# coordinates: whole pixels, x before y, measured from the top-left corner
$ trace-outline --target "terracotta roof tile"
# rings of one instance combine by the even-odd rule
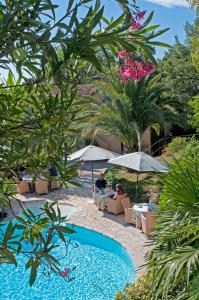
[[[78,86],[77,91],[77,95],[80,96],[90,96],[94,95],[97,91],[95,87],[89,85],[83,84],[79,85]]]
[[[97,91],[98,90],[94,87],[90,85],[84,84],[80,84],[79,86],[78,84],[77,90],[77,94],[79,97],[90,96],[94,95]],[[53,96],[57,94],[58,93],[59,95],[59,91],[60,91],[58,87],[56,86],[55,86],[52,93]]]

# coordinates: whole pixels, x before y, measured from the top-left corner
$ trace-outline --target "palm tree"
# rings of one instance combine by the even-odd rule
[[[176,299],[174,300],[187,299],[194,300],[199,299],[199,290],[198,286],[199,276],[199,215],[198,211],[199,205],[199,157],[197,152],[196,156],[187,155],[173,165],[165,183],[159,206],[158,219],[158,225],[157,230],[154,236],[154,247],[149,257],[148,266],[152,277],[153,275],[152,283],[154,295],[154,299]]]
[[[158,206],[157,219],[157,224],[155,232],[152,237],[152,247],[147,259],[146,272],[132,287],[132,289],[126,289],[122,292],[118,293],[117,300],[127,299],[132,300],[139,299],[146,300],[150,299],[155,300],[199,300],[199,209],[199,157],[197,149],[195,147],[195,153],[184,154],[179,161],[175,161],[170,167],[170,171],[164,182],[164,187],[160,198],[160,202]]]
[[[160,127],[164,122],[179,123],[179,117],[173,106],[169,102],[162,98],[163,87],[159,82],[161,77],[157,76],[151,76],[147,78],[146,77],[139,81],[128,81],[127,84],[120,81],[114,76],[106,82],[97,82],[96,85],[100,92],[101,92],[105,95],[105,99],[103,103],[99,105],[99,101],[91,105],[92,109],[92,113],[86,128],[83,134],[96,136],[98,134],[116,136],[123,144],[128,152],[134,151],[136,149],[141,150],[141,138],[144,132],[148,127],[153,128],[158,134],[160,130]]]

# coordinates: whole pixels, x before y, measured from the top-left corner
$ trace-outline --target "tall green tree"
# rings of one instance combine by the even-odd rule
[[[193,97],[197,95],[199,90],[199,78],[198,73],[196,67],[193,63],[192,52],[192,47],[193,39],[196,33],[196,27],[198,23],[197,17],[194,24],[186,23],[184,28],[186,37],[184,43],[181,43],[176,36],[176,41],[172,48],[168,50],[163,58],[160,62],[159,67],[159,71],[162,75],[162,83],[165,87],[165,96],[169,98],[175,102],[176,108],[183,118],[187,121],[187,125],[185,129],[189,129],[189,124],[188,120],[190,116],[190,107],[187,102]]]
[[[168,97],[176,103],[178,104],[176,108],[181,112],[186,114],[188,109],[187,103],[193,96],[197,95],[199,88],[199,77],[197,71],[192,63],[191,54],[191,49],[189,45],[182,44],[177,41],[173,48],[168,51],[162,60],[159,67],[162,75],[162,83],[165,87],[166,92],[165,93],[166,97]]]
[[[144,132],[149,127],[154,128],[158,134],[161,126],[166,122],[176,123],[180,124],[180,120],[173,106],[173,103],[170,103],[161,97],[164,89],[160,81],[160,76],[151,76],[147,78],[146,77],[139,81],[128,81],[128,83],[123,83],[113,76],[112,80],[104,83],[97,83],[98,89],[106,96],[104,101],[100,106],[97,102],[95,106],[92,105],[93,112],[84,134],[92,134],[111,135],[117,137],[124,145],[127,151],[130,152],[137,149],[141,150],[141,138]]]

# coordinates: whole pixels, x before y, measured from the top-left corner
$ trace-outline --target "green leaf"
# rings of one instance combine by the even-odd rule
[[[150,36],[149,34],[148,39],[152,39],[163,34],[169,30],[169,28],[165,28],[167,29],[160,30],[156,32],[153,32]]]
[[[29,281],[30,286],[32,286],[34,283],[36,279],[37,275],[37,266],[38,268],[37,263],[36,261],[33,261],[31,267],[31,271]]]
[[[17,48],[19,49],[15,49],[13,52],[13,56],[16,60],[23,61],[24,61],[24,60],[26,56],[25,52],[23,48]]]
[[[119,17],[113,22],[108,26],[105,28],[105,31],[109,31],[115,28],[121,24],[124,19],[125,14],[123,14]]]
[[[57,229],[58,234],[60,239],[65,243],[65,238],[62,232],[63,231],[61,231]]]
[[[102,16],[103,16],[104,8],[103,6],[95,15],[92,20],[91,25],[92,25],[91,28],[92,30],[98,25],[100,21]]]
[[[15,84],[14,77],[13,73],[12,73],[10,70],[8,74],[7,83],[6,81],[7,86],[13,86]]]
[[[10,221],[8,225],[4,236],[4,240],[3,240],[5,244],[7,243],[10,238],[11,238],[14,231],[14,228],[12,224],[12,221]]]
[[[2,249],[4,250],[0,250],[0,255],[4,257],[8,260],[8,263],[13,264],[16,266],[17,266],[17,263],[14,255],[11,251],[7,249]]]
[[[67,13],[69,13],[74,3],[74,0],[69,0],[67,9]]]
[[[71,28],[72,30],[73,25],[74,25],[77,14],[77,4],[76,7],[75,7],[72,15],[69,23],[69,28]]]
[[[154,42],[148,42],[148,44],[158,46],[169,48],[172,48],[172,46],[166,43],[162,42],[152,41]]]
[[[55,13],[54,6],[51,1],[52,0],[46,0],[48,4],[53,15],[54,21],[55,19]]]
[[[97,11],[99,10],[101,3],[101,1],[100,0],[96,0],[94,10]]]
[[[60,263],[58,259],[57,259],[53,256],[47,253],[45,255],[48,260],[52,261],[57,265],[61,264]]]
[[[154,25],[143,29],[142,31],[141,29],[139,33],[141,34],[149,32],[154,30],[160,27],[158,26],[160,25]]]
[[[32,267],[34,261],[33,257],[30,257],[25,266],[26,269],[30,269],[28,268]]]
[[[75,233],[76,231],[68,227],[64,226],[57,226],[57,230],[61,230],[63,232],[71,234]]]
[[[142,26],[144,29],[151,21],[153,17],[154,13],[155,12],[151,12],[145,21]]]
[[[27,221],[26,221],[22,218],[18,216],[15,216],[16,220],[21,223],[27,226]]]
[[[102,67],[100,62],[97,58],[93,51],[90,49],[88,49],[87,55],[85,54],[81,54],[81,57],[90,62],[95,66],[98,71],[102,71]]]

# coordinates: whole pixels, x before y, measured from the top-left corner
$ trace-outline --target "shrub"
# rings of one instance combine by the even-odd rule
[[[109,169],[105,171],[105,178],[107,182],[108,185],[113,189],[114,189],[117,182],[116,183],[117,179],[117,174],[119,170],[119,168],[117,167],[113,167],[109,168]]]
[[[120,177],[120,168],[118,167],[110,167],[105,173],[105,178],[109,186],[113,189],[115,189],[116,184],[122,184],[123,187],[128,196],[131,200],[131,201],[142,202],[141,199],[141,194],[142,196],[144,192],[144,188],[143,185],[138,184],[137,193],[137,198],[136,195],[136,182],[134,182],[125,178]]]
[[[146,274],[136,281],[135,285],[128,286],[122,291],[117,293],[116,300],[186,300],[195,300],[199,299],[199,291],[198,287],[199,275],[199,216],[198,212],[199,202],[199,155],[190,156],[182,155],[180,160],[171,164],[171,170],[167,176],[161,196],[157,214],[157,225],[152,238],[153,242],[153,246],[147,257]]]
[[[123,291],[118,291],[116,295],[115,300],[149,300],[149,289],[147,277],[143,276],[141,278],[136,281],[136,283],[131,285],[127,284]],[[151,298],[150,300],[152,300]]]
[[[187,138],[185,137],[177,137],[173,139],[172,142],[168,144],[168,151],[170,155],[174,155],[180,153],[181,153],[182,149],[184,149],[186,147],[187,143]]]
[[[194,136],[192,137],[178,137],[174,138],[172,142],[168,145],[168,150],[170,155],[175,156],[177,155],[178,157],[185,156],[195,156],[199,151],[199,140]]]

